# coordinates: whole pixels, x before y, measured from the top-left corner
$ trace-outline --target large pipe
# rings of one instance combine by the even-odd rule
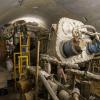
[[[88,25],[83,25],[79,27],[80,29],[84,28],[89,29],[93,30],[91,31],[95,33],[96,32],[96,28],[94,26]]]
[[[91,25],[83,25],[73,29],[73,35],[75,35],[74,32],[76,31],[76,32],[79,32],[80,31],[82,33],[90,36],[92,35],[98,34],[96,33],[96,28],[94,26],[91,26]],[[79,30],[83,28],[90,29],[91,31],[84,31],[84,30]],[[91,32],[92,31],[92,32]]]
[[[69,72],[70,72],[77,75],[83,76],[87,75],[85,76],[89,79],[97,80],[100,81],[100,75],[96,75],[92,73],[87,71],[88,72],[78,70],[72,69],[68,69],[64,71]]]
[[[99,53],[100,51],[100,41],[99,40],[95,40],[97,41],[94,41],[94,43],[89,43],[87,47],[87,48],[89,52],[89,53],[93,54],[91,53]]]
[[[43,72],[39,71],[38,76],[39,74],[39,77],[43,83],[47,90],[51,96],[53,100],[59,100],[55,93],[46,79],[43,74]],[[30,72],[34,74],[35,73],[35,69],[31,67],[29,68]],[[45,72],[44,74],[46,74],[48,76]]]
[[[44,76],[44,74],[43,76],[41,72],[40,71],[39,75],[44,85],[48,91],[51,96],[53,100],[60,100],[58,98],[52,89],[48,82]]]
[[[56,94],[58,87],[58,85],[57,84],[50,80],[48,80],[48,82],[50,85],[52,89]]]
[[[76,43],[72,40],[70,40],[68,41],[63,44],[63,48],[62,49],[64,50],[62,50],[65,57],[68,57],[80,54],[82,51],[78,44],[79,43]]]
[[[79,100],[80,92],[81,91],[77,88],[74,88],[72,92],[72,96],[74,99],[75,100]]]
[[[61,100],[69,100],[70,98],[70,97],[69,93],[64,90],[61,90],[58,95],[60,99]]]
[[[78,64],[67,64],[58,60],[57,58],[49,56],[50,55],[41,54],[41,59],[44,60],[49,61],[47,62],[53,63],[58,65],[63,66],[67,68],[79,69],[79,68]]]

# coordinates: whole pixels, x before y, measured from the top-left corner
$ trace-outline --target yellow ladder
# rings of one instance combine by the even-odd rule
[[[16,53],[14,53],[14,74],[15,86],[16,89],[16,75],[17,77],[16,66],[18,69],[19,78],[21,78],[22,75],[24,75],[24,69],[28,68],[30,64],[30,34],[28,33],[27,35],[26,44],[23,44],[23,39],[22,41],[23,35],[23,33],[20,33],[19,41],[20,43],[20,52]],[[18,68],[16,65],[16,58],[18,55]],[[23,52],[23,50],[24,50],[24,51]],[[23,63],[24,63],[24,64],[23,65]]]

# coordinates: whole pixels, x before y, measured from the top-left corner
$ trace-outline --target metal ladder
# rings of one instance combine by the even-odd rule
[[[31,34],[27,33],[27,36],[24,42],[23,38],[24,36],[23,37],[23,33],[20,33],[19,39],[20,47],[20,52],[15,52],[14,55],[14,73],[15,87],[16,89],[16,82],[17,72],[18,74],[18,78],[21,79],[21,77],[25,75],[24,70],[25,72],[25,69],[29,68],[30,62],[30,35]],[[16,63],[16,59],[18,56],[18,64]],[[18,73],[17,70],[16,69],[18,69]],[[27,43],[24,43],[25,42]]]

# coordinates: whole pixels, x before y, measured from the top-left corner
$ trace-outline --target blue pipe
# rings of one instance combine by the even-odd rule
[[[91,53],[99,53],[100,51],[100,41],[96,40],[95,39],[94,43],[89,43],[87,47],[87,48],[89,52],[89,53],[93,54]]]
[[[81,48],[79,46],[75,47],[72,40],[70,40],[68,41],[63,44],[63,48],[62,48],[64,56],[67,57],[68,57],[80,54],[81,52]]]

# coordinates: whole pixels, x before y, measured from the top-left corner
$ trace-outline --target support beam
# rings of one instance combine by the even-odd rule
[[[36,76],[35,74],[36,78],[36,84],[35,82],[36,88],[36,92],[35,99],[38,100],[38,82],[39,70],[39,57],[40,45],[40,41],[38,41],[37,50],[37,59],[36,72]]]

